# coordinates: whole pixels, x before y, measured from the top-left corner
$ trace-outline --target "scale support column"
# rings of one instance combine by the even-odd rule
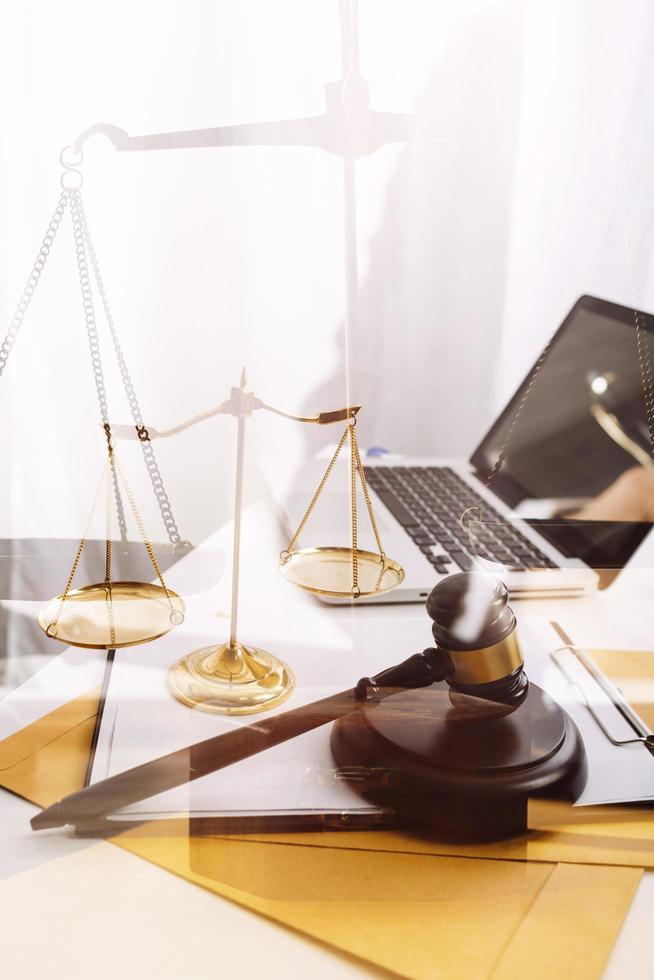
[[[254,393],[247,388],[245,370],[242,371],[239,388],[233,388],[228,404],[230,414],[238,419],[235,492],[230,634],[228,642],[218,646],[208,646],[195,651],[178,660],[169,670],[168,683],[172,694],[185,705],[211,713],[231,715],[247,714],[265,710],[285,700],[291,692],[295,684],[293,672],[284,662],[263,649],[243,644],[237,638],[243,484],[244,486],[244,456],[246,420],[256,406]]]

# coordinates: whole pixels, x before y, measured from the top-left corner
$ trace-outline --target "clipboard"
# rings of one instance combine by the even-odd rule
[[[645,717],[641,717],[644,706],[654,720],[654,652],[598,650],[591,653],[576,645],[559,624],[552,620],[551,625],[565,644],[551,652],[550,656],[569,683],[577,692],[580,699],[608,740],[616,747],[640,743],[654,755],[654,734]],[[565,661],[565,653],[572,656],[576,664],[580,665],[593,683],[603,692],[620,717],[627,723],[634,734],[629,737],[622,737],[605,721],[585,686],[580,680],[578,673],[573,674]],[[627,673],[635,681],[649,681],[652,685],[652,703],[636,697],[636,704],[630,703],[623,690],[614,682],[614,677],[621,677],[620,670],[624,670],[627,661]]]

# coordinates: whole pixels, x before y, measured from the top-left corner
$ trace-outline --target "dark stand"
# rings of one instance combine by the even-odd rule
[[[543,691],[532,683],[522,704],[516,709],[449,691],[448,684],[441,682],[425,688],[404,691],[376,703],[368,704],[334,723],[330,746],[338,767],[360,767],[369,771],[364,781],[357,785],[364,796],[377,804],[394,807],[399,816],[448,835],[473,840],[493,839],[524,833],[527,828],[527,800],[530,795],[548,793],[575,798],[585,784],[586,766],[581,738],[571,718]]]

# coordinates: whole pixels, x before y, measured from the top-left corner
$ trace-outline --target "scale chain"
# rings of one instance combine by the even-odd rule
[[[19,332],[49,255],[50,250],[58,232],[63,215],[69,200],[70,191],[64,189],[61,194],[56,208],[49,223],[33,266],[6,335],[0,347],[0,377],[2,375]]]
[[[0,376],[2,376],[59,229],[66,207],[71,204],[76,255],[95,381],[103,422],[108,421],[108,411],[90,280],[86,258],[87,250],[109,328],[123,383],[132,414],[147,468],[164,525],[172,546],[181,544],[181,537],[146,428],[143,423],[140,407],[113,321],[89,230],[79,189],[64,188],[48,226],[33,266],[6,335],[0,347]],[[122,541],[128,539],[123,505],[119,487],[114,478],[114,490]]]
[[[532,390],[538,381],[541,371],[549,354],[554,338],[552,337],[546,344],[534,366],[526,388],[521,398],[500,449],[494,465],[485,482],[486,489],[490,489],[492,483],[502,467],[506,457],[506,453],[515,428],[523,413]]]
[[[358,471],[366,505],[379,553],[383,561],[386,557],[371,501],[369,490],[355,432],[353,430],[352,435],[354,442],[354,446]]]
[[[116,484],[119,479],[125,491],[134,517],[150,560],[163,589],[171,610],[171,617],[179,615],[173,605],[171,596],[165,582],[153,548],[146,534],[144,526],[132,494],[116,458],[111,439],[111,428],[108,416],[108,408],[93,296],[87,260],[84,213],[79,188],[70,191],[74,241],[85,321],[93,371],[104,431],[107,439],[109,473],[107,477],[107,489],[108,502],[111,495],[112,477]],[[109,577],[111,573],[111,542],[107,539],[105,584],[107,588],[107,600],[111,605],[111,582]],[[111,623],[112,644],[115,638]]]
[[[651,453],[654,458],[654,377],[647,338],[643,331],[644,321],[643,314],[634,309],[633,316],[635,329],[637,352],[645,405]],[[551,337],[535,364],[526,388],[520,401],[494,464],[484,484],[488,490],[502,467],[506,457],[506,452],[514,430],[522,414],[533,388],[538,380],[555,338]],[[472,545],[475,546],[474,533],[469,524],[466,529],[465,521],[468,514],[480,510],[478,505],[465,509],[460,518],[460,524],[464,530],[468,531]]]
[[[115,470],[112,470],[113,491],[119,526],[122,545],[127,546],[127,528],[124,507],[120,490],[117,480]]]
[[[350,447],[350,476],[352,539],[352,596],[357,599],[360,595],[358,575],[358,526],[357,503],[357,487],[356,483],[357,471],[357,465],[355,449],[355,437],[354,430],[355,420],[349,420],[348,428]]]
[[[329,478],[346,441],[349,441],[350,451],[349,484],[351,515],[352,588],[351,593],[355,600],[361,596],[359,579],[358,515],[357,498],[357,475],[361,483],[367,510],[381,560],[380,581],[386,566],[386,558],[373,508],[355,430],[356,418],[350,418],[325,472],[298,527],[285,550],[280,553],[282,565],[290,559],[295,545],[306,525],[321,494]]]
[[[109,424],[109,417],[107,400],[94,305],[86,254],[86,250],[80,211],[81,200],[78,191],[71,191],[71,208],[74,242],[86,329],[96,390],[102,422],[106,429]]]
[[[184,619],[183,614],[175,608],[170,592],[167,587],[155,553],[147,534],[130,487],[114,452],[112,456],[112,465],[116,470],[121,483],[124,489],[145,548],[151,563],[156,573],[169,605],[171,622],[175,625],[179,625]]]
[[[506,434],[501,444],[496,460],[484,482],[484,487],[489,490],[505,462],[507,451],[515,429],[523,413],[533,389],[538,381],[553,344],[554,336],[552,336],[544,347],[533,368],[526,387],[517,407]],[[482,523],[482,509],[476,504],[465,509],[460,515],[459,524],[463,531],[467,532],[470,546],[476,554],[480,554],[476,533],[471,526],[476,523]],[[480,556],[494,560],[493,556],[486,553]],[[477,513],[477,521],[472,515]]]
[[[112,491],[116,484],[116,477],[113,452],[110,448],[109,457],[109,470],[107,474],[107,490],[106,494],[107,516],[105,563],[105,586],[106,602],[111,648],[116,645],[116,634],[113,610],[112,581],[111,567],[112,561]]]
[[[51,638],[57,636],[59,619],[64,605],[70,592],[81,557],[84,548],[90,532],[91,523],[96,510],[101,490],[105,482],[110,463],[108,459],[97,486],[92,504],[89,512],[84,530],[78,546],[64,591],[61,596],[57,612],[55,618],[48,626],[46,630],[46,635]]]
[[[93,296],[87,261],[86,246],[84,235],[83,216],[79,189],[70,190],[71,210],[74,242],[86,329],[97,396],[102,420],[105,432],[109,432],[108,406],[104,378]],[[119,493],[116,497],[116,504],[122,541],[127,541],[127,529],[122,501]],[[109,439],[110,456],[111,447]]]
[[[158,502],[161,516],[171,544],[180,545],[182,538],[172,512],[172,507],[158,465],[152,444],[146,427],[144,423],[139,402],[127,365],[123,350],[117,334],[106,291],[89,228],[80,192],[77,191],[81,227],[95,281],[101,301],[105,317],[109,330],[124,388],[155,496]],[[114,487],[118,491],[118,483]]]
[[[287,560],[311,515],[316,503],[320,496],[334,467],[343,446],[348,436],[348,429],[346,428],[326,470],[315,493],[297,529],[291,539],[286,549],[281,553],[280,558],[283,561]]]
[[[634,310],[634,320],[636,336],[638,358],[642,382],[650,443],[650,452],[654,457],[654,381],[652,370],[649,347],[647,336],[643,333],[644,315],[638,311]]]

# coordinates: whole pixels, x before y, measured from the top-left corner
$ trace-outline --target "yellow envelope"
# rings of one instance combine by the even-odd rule
[[[170,822],[164,832],[146,824],[114,839],[113,843],[201,886],[283,924],[406,977],[475,980],[483,978],[599,978],[642,874],[642,870],[458,858],[251,842],[226,838],[189,838],[184,822]]]
[[[266,837],[262,839],[189,837],[186,821],[147,824],[112,839],[117,846],[288,926],[408,977],[489,977],[565,975],[582,979],[599,976],[643,872],[635,867],[597,867],[597,852],[592,866],[558,866],[541,857],[540,862],[476,860],[444,855],[444,845],[395,833],[341,833]],[[92,737],[94,700],[92,692],[0,743],[0,784],[43,806],[82,786]],[[513,843],[489,845],[491,857],[508,856]],[[532,958],[528,972],[524,972],[525,957]]]
[[[41,806],[46,806],[79,789],[84,783],[98,708],[100,689],[93,689],[83,696],[68,703],[0,742],[0,785],[5,788]]]

